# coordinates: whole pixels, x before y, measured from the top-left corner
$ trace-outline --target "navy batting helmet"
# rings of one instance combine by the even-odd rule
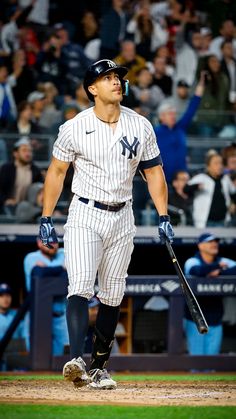
[[[93,95],[89,92],[88,88],[99,76],[107,73],[111,71],[115,71],[119,76],[121,81],[123,94],[124,93],[125,95],[125,88],[126,80],[123,80],[123,78],[128,71],[129,70],[125,67],[118,65],[114,62],[108,59],[102,59],[92,64],[88,69],[85,75],[84,81],[83,85],[89,99],[93,101],[94,101],[94,99]]]

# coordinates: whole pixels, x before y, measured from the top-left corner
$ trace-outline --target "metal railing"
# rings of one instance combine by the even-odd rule
[[[33,160],[39,167],[43,169],[47,168],[51,159],[53,144],[57,136],[50,134],[39,134],[21,135],[17,133],[0,132],[0,164],[10,160],[12,155],[14,144],[19,138],[26,137],[30,140],[33,148]],[[208,149],[213,148],[220,152],[225,147],[236,141],[236,138],[220,138],[216,136],[212,137],[205,137],[197,135],[187,135],[187,149],[188,165],[190,172],[196,172],[204,167],[204,156]]]

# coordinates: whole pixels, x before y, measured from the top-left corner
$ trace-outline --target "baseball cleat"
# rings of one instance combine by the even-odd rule
[[[76,358],[78,359],[75,358],[65,364],[63,368],[63,375],[65,379],[65,380],[73,382],[74,386],[77,388],[83,387],[91,382],[91,378],[88,375],[85,369],[86,364],[85,363],[81,357]]]
[[[110,389],[114,389],[117,387],[117,383],[112,379],[110,375],[107,371],[106,369],[92,369],[94,370],[90,370],[89,373],[88,373],[91,379],[91,381],[89,385],[90,388],[97,389],[105,389],[103,390]]]

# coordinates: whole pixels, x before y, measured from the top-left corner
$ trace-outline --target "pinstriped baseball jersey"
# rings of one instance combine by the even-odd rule
[[[138,165],[140,162],[140,167],[145,169],[162,163],[154,132],[151,125],[147,119],[133,111],[125,107],[121,106],[120,117],[114,133],[110,126],[97,118],[92,107],[80,113],[74,118],[68,121],[60,127],[59,133],[53,148],[53,156],[58,159],[67,162],[73,162],[74,166],[74,175],[72,185],[72,192],[80,196],[90,199],[108,203],[118,203],[127,201],[132,198],[132,181]]]

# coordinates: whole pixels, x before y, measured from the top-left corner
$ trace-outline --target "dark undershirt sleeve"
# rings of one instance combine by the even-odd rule
[[[162,159],[160,155],[160,153],[158,156],[150,160],[140,161],[139,166],[140,170],[142,170],[150,168],[158,165],[162,165],[163,163],[162,164]]]

